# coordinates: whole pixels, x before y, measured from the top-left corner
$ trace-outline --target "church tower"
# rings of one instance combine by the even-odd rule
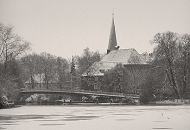
[[[110,34],[108,47],[107,51],[107,55],[110,51],[119,49],[119,46],[117,46],[117,41],[115,29],[114,17],[114,13],[112,17],[112,22]]]

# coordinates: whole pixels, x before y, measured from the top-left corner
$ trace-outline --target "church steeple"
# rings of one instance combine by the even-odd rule
[[[112,14],[112,22],[110,34],[108,47],[107,51],[107,55],[110,51],[114,50],[116,50],[120,47],[117,46],[117,41],[115,29],[114,16],[114,14]]]

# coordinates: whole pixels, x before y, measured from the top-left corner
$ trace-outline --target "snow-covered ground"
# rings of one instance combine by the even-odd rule
[[[19,130],[71,130],[130,130],[164,130],[162,129],[168,130],[172,129],[173,130],[190,130],[190,106],[23,106],[16,108],[8,109],[4,109],[0,110],[0,129]]]

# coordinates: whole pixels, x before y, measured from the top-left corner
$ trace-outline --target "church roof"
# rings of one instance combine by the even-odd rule
[[[145,64],[146,62],[143,56],[138,53],[135,49],[121,49],[119,50],[114,50],[112,51],[108,54],[103,57],[102,61],[105,62],[112,62],[116,63],[129,64]]]
[[[87,69],[88,70],[81,75],[84,76],[102,76],[104,75],[104,71],[110,70],[110,69],[114,68],[117,64],[121,64],[125,65],[130,64],[147,64],[147,60],[145,56],[140,54],[134,49],[121,49],[119,50],[114,50],[104,56],[99,62],[95,62],[92,66]]]

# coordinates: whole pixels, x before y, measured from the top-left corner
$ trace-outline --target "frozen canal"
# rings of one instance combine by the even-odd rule
[[[45,130],[68,130],[72,129],[77,130],[164,130],[190,130],[190,106],[23,106],[17,108],[0,110],[0,129],[17,130],[38,130],[36,129]]]

